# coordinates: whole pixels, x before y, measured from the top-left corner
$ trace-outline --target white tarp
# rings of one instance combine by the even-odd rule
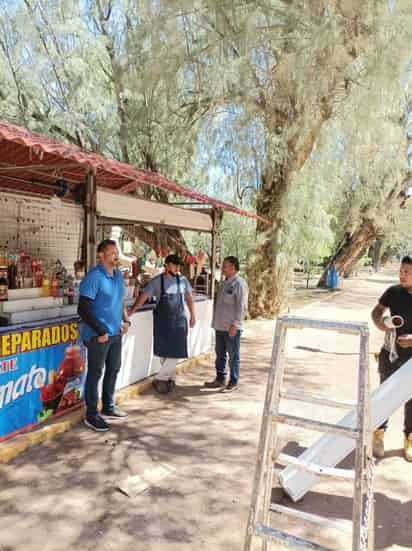
[[[174,227],[181,229],[187,229],[199,231],[211,232],[213,227],[213,222],[210,215],[188,208],[181,208],[159,202],[149,201],[122,194],[105,191],[97,189],[97,212],[98,216],[112,219],[141,222],[147,225],[158,224]]]

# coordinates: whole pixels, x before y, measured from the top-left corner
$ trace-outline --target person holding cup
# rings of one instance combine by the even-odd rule
[[[400,283],[390,287],[385,291],[372,311],[372,319],[376,327],[385,333],[384,344],[379,354],[378,367],[381,384],[412,357],[412,257],[406,256],[402,258],[399,277]],[[406,460],[412,462],[412,399],[405,404],[404,417],[404,452]],[[374,456],[379,457],[384,457],[384,435],[389,421],[385,421],[374,433],[373,444]]]

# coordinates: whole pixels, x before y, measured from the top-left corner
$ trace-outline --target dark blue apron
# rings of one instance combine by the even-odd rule
[[[181,284],[179,276],[176,276],[177,284],[177,293],[173,294],[165,292],[164,276],[162,273],[161,278],[161,296],[153,313],[154,331],[154,355],[166,358],[188,358],[187,345],[188,326],[185,311],[183,294],[181,291]]]

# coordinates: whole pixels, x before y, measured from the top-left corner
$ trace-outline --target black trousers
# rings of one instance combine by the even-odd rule
[[[380,378],[380,382],[383,383],[387,379],[405,363],[409,358],[399,358],[392,363],[390,362],[389,357],[389,352],[382,348],[379,355],[379,367],[378,367]],[[412,400],[410,400],[405,404],[404,411],[404,431],[406,435],[412,434]],[[380,428],[386,429],[389,421],[385,421]]]
[[[110,336],[108,341],[104,343],[99,343],[96,337],[85,343],[88,351],[88,360],[87,375],[85,389],[86,415],[88,419],[95,419],[98,414],[98,385],[104,370],[103,386],[102,389],[102,400],[103,410],[107,412],[113,410],[115,403],[114,399],[115,391],[116,379],[121,366],[122,337],[118,336]]]

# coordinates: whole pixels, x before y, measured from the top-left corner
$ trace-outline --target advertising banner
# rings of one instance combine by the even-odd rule
[[[54,416],[78,407],[82,402],[85,377],[85,347],[80,343],[78,322],[73,320],[40,327],[25,328],[24,330],[12,329],[8,332],[0,334],[0,441],[5,440]]]

